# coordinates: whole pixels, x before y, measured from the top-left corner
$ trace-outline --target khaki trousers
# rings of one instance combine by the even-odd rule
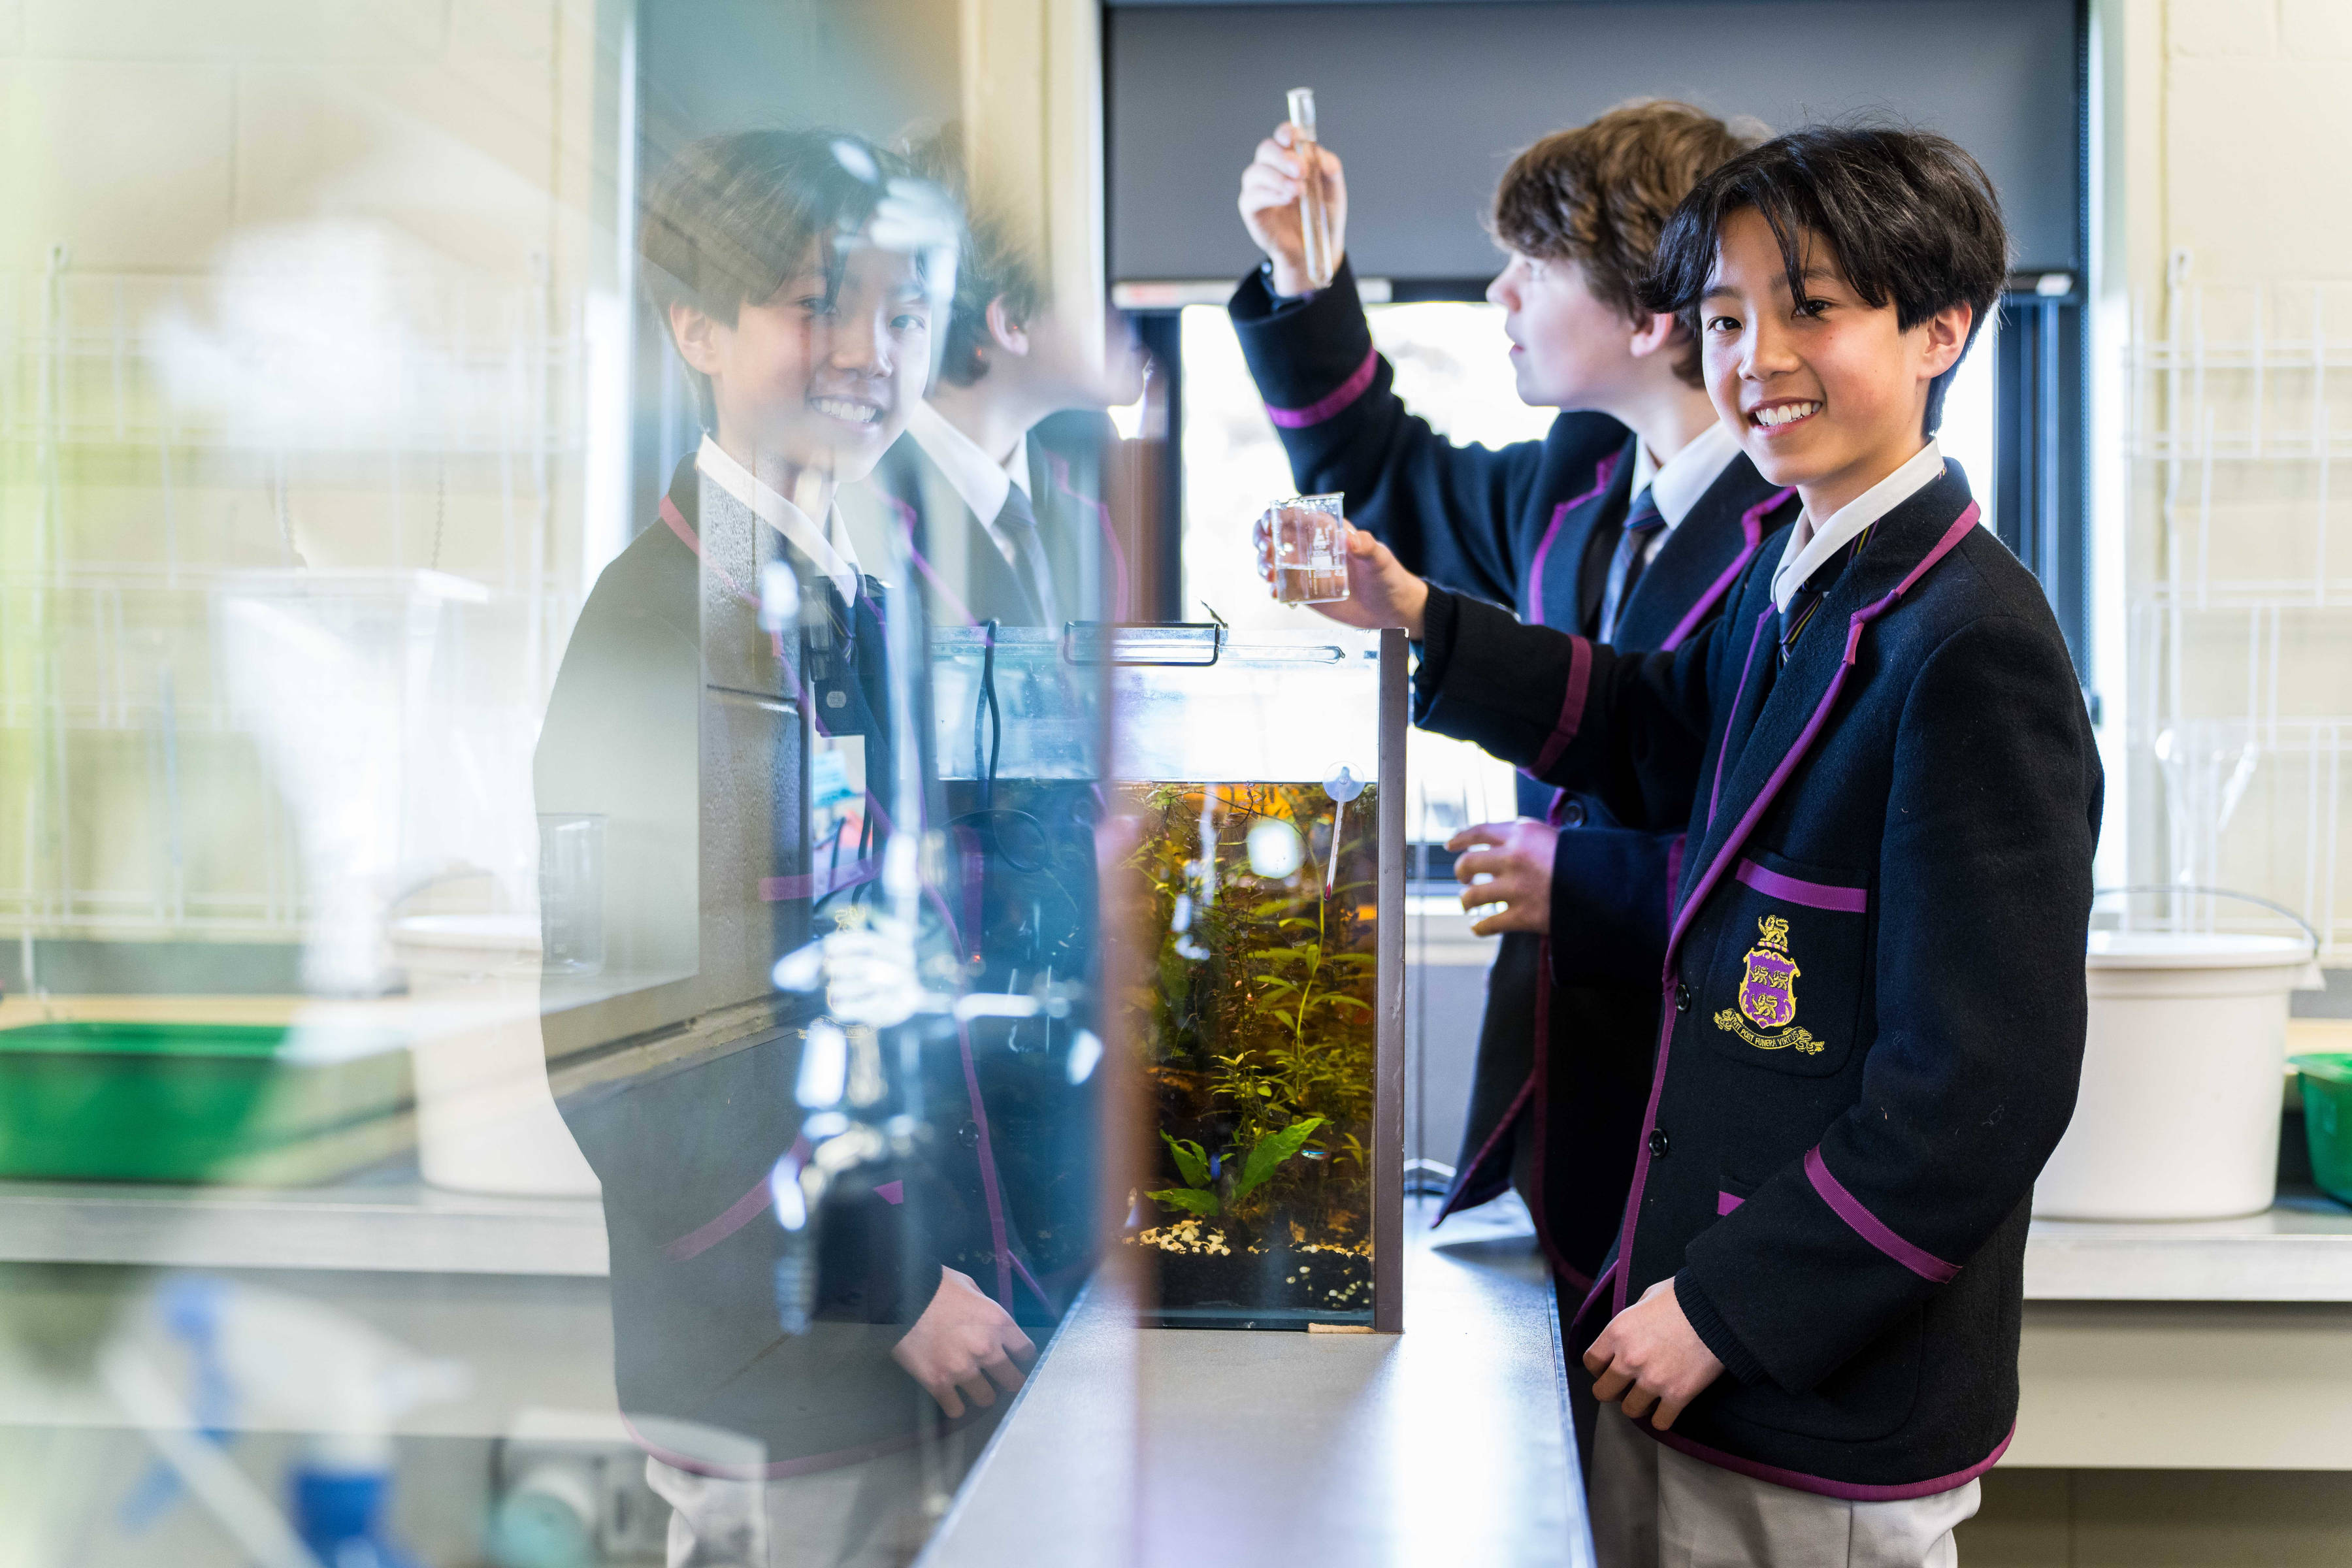
[[[1632,1420],[1612,1405],[1600,1408],[1588,1494],[1598,1568],[1958,1568],[1954,1529],[1978,1511],[1980,1488],[1975,1479],[1941,1493],[1894,1502],[1853,1502],[1756,1480],[1680,1453],[1634,1430]]]

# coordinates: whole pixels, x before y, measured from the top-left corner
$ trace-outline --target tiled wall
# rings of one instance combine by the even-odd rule
[[[2121,0],[2097,7],[2107,108],[2104,154],[2110,309],[2102,353],[2126,366],[2113,437],[2127,510],[2111,650],[2126,653],[2130,879],[2184,879],[2255,892],[2302,911],[2331,938],[2330,963],[2352,961],[2352,218],[2343,198],[2342,150],[2352,136],[2352,100],[2341,89],[2352,58],[2352,7],[2338,0]]]

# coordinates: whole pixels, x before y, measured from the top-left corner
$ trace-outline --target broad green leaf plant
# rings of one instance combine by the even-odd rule
[[[1160,942],[1149,991],[1130,999],[1146,1022],[1150,1066],[1160,1106],[1161,1145],[1175,1179],[1145,1194],[1164,1209],[1269,1234],[1286,1226],[1291,1242],[1341,1242],[1364,1237],[1369,1215],[1368,1139],[1373,1099],[1374,858],[1372,791],[1345,813],[1336,876],[1329,865],[1334,802],[1316,784],[1135,785],[1146,831],[1131,862],[1146,879]],[[1297,831],[1304,858],[1277,877],[1254,871],[1245,847],[1251,828],[1271,818]]]

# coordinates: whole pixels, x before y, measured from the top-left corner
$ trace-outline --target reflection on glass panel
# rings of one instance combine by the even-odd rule
[[[1307,614],[1274,603],[1255,575],[1249,531],[1267,504],[1294,493],[1287,461],[1223,307],[1192,305],[1182,311],[1186,602],[1192,614],[1208,605],[1239,628],[1297,628]],[[1395,367],[1397,391],[1414,413],[1452,441],[1496,446],[1544,437],[1557,413],[1521,403],[1511,379],[1499,308],[1482,303],[1431,301],[1367,307],[1374,342]],[[1416,731],[1411,735],[1409,840],[1441,844],[1465,826],[1508,818],[1515,811],[1511,769],[1465,743]]]
[[[1066,253],[1100,199],[952,119],[974,89],[954,5],[231,7],[100,0],[4,33],[10,104],[38,119],[0,224],[0,1557],[13,1563],[576,1568],[605,1563],[906,1564],[932,1536],[1036,1359],[1079,1313],[1124,1332],[1131,1309],[1104,1270],[1108,1111],[1126,1076],[1106,1037],[1098,867],[1106,668],[1063,656],[1065,623],[1127,615],[1144,545],[1119,497],[1129,454],[1102,412],[1137,400],[1138,358]]]

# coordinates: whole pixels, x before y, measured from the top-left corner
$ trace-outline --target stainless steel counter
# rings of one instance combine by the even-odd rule
[[[1092,1568],[1108,1561],[1174,1565],[1343,1562],[1368,1565],[1475,1563],[1484,1568],[1583,1568],[1591,1559],[1568,1425],[1555,1305],[1521,1215],[1464,1215],[1433,1235],[1425,1199],[1408,1207],[1404,1333],[1396,1336],[1157,1330],[1125,1335],[1118,1305],[1094,1297],[1063,1330],[965,1488],[920,1568]],[[1133,1356],[1133,1374],[1120,1375],[1120,1354]]]

